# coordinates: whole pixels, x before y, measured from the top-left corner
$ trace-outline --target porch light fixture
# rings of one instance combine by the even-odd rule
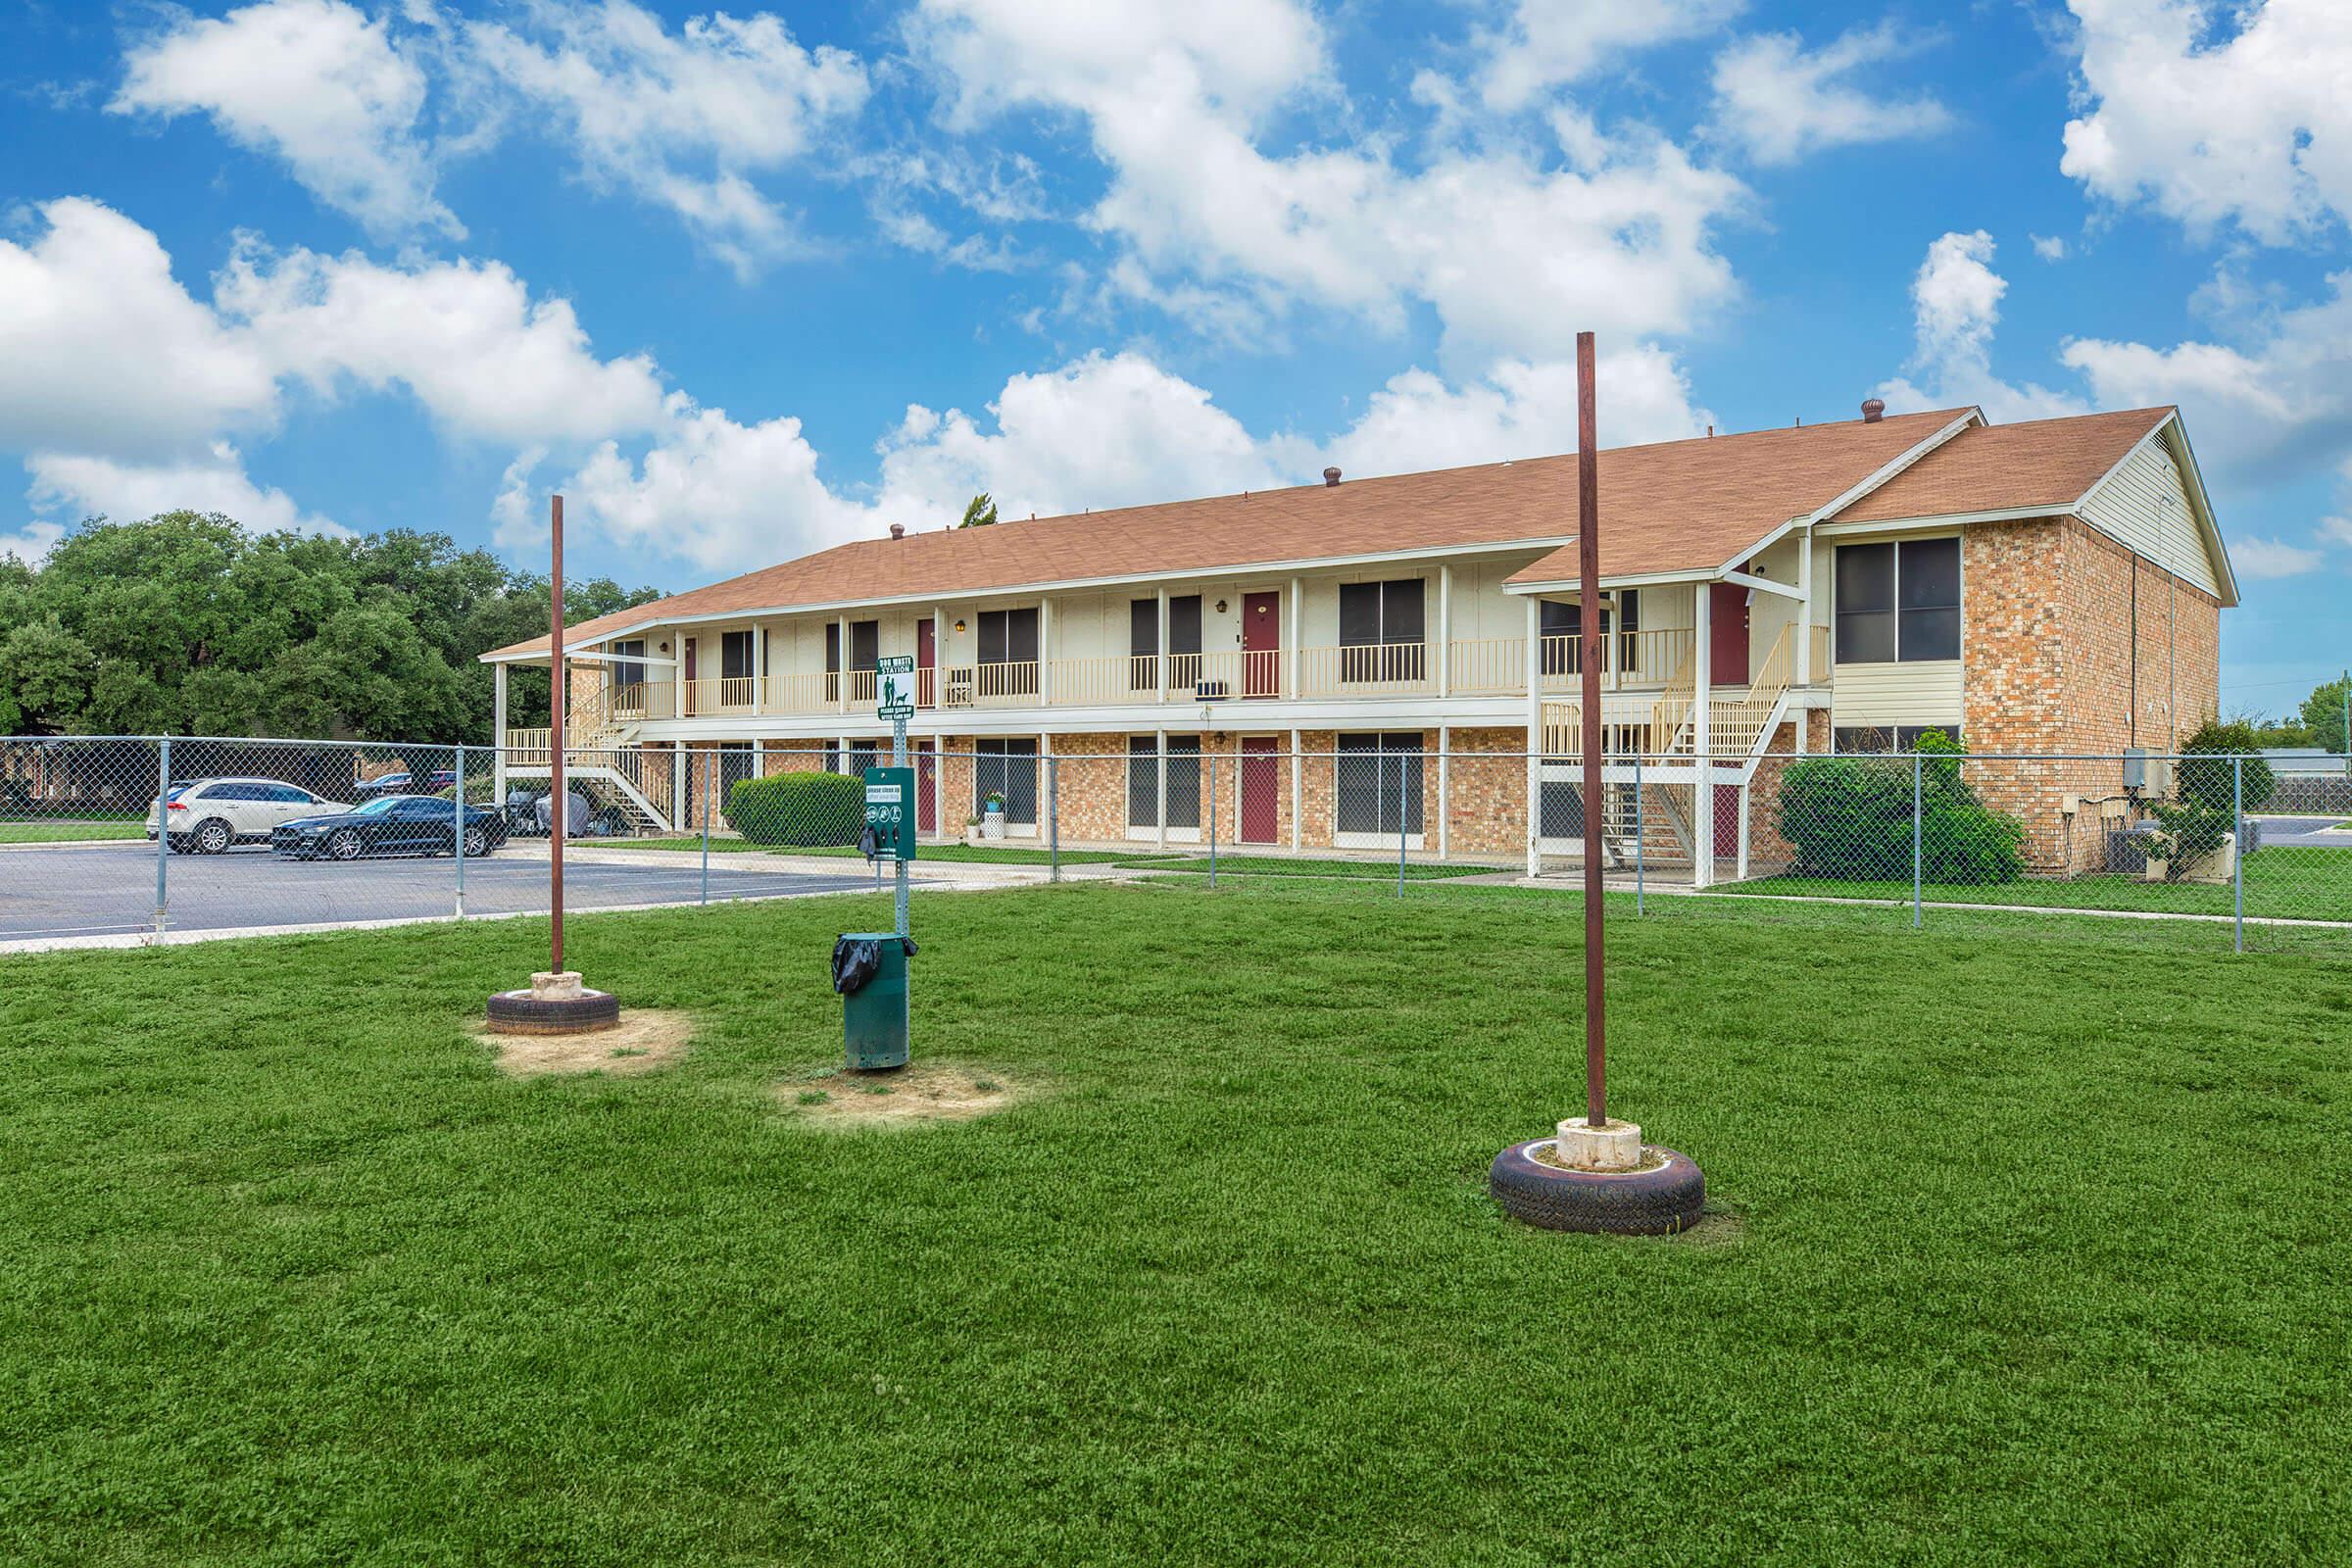
[[[965,631],[965,621],[959,617],[954,622],[953,631],[956,633],[960,634]]]
[[[1228,610],[1228,602],[1221,598],[1216,604],[1214,608],[1215,612],[1221,614],[1226,613]]]

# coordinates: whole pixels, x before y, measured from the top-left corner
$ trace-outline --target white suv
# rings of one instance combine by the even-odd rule
[[[207,779],[173,786],[167,801],[171,849],[180,853],[220,854],[236,843],[268,843],[278,824],[300,817],[341,813],[351,808],[279,780],[247,777]],[[153,840],[158,834],[157,811],[152,803],[145,826],[147,839]]]

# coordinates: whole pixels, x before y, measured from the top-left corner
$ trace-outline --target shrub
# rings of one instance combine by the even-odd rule
[[[1797,760],[1785,775],[1777,810],[1777,829],[1796,851],[1795,874],[1874,881],[1909,881],[1913,866],[1914,764],[1906,758],[1831,757]],[[2024,828],[2018,820],[1984,807],[1965,781],[1960,763],[1964,749],[1939,731],[1922,736],[1917,748],[1926,758],[1918,771],[1920,870],[1925,881],[1979,884],[2013,881],[2023,874]]]
[[[2260,738],[2252,725],[2243,721],[2226,722],[2210,718],[2181,748],[2175,802],[2150,802],[2147,808],[2160,827],[2149,847],[2151,854],[2165,862],[2168,879],[2178,879],[2218,850],[2234,828],[2237,806],[2251,812],[2267,803],[2277,786],[2276,772],[2267,760],[2255,755]]]
[[[737,780],[728,792],[721,813],[729,826],[749,843],[811,848],[856,845],[864,825],[862,781],[833,772],[798,771]]]

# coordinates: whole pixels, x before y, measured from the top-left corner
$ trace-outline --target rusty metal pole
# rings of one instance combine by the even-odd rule
[[[1603,960],[1600,663],[1592,650],[1606,645],[1601,633],[1597,525],[1597,474],[1593,334],[1577,333],[1579,661],[1581,675],[1581,744],[1584,765],[1583,804],[1585,906],[1587,1125],[1597,1128],[1605,1125],[1605,990]]]
[[[565,681],[564,641],[563,497],[552,497],[551,635],[551,852],[552,971],[564,972],[564,845],[568,821],[564,777],[565,742]]]

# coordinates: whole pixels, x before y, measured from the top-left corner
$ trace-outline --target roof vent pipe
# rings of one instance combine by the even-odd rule
[[[1327,487],[1336,487],[1341,483],[1342,471],[1338,466],[1327,466],[1323,471],[1323,477]]]
[[[1886,405],[1882,399],[1872,397],[1864,400],[1860,406],[1863,422],[1870,423],[1879,422],[1884,416]]]
[[[893,522],[889,528],[889,535],[894,540],[904,539],[906,529],[904,524]]]

